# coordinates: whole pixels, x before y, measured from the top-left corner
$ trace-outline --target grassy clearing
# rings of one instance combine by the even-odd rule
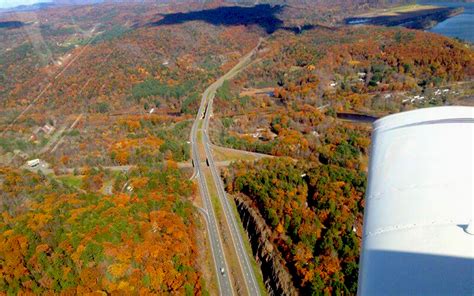
[[[423,10],[439,8],[441,6],[431,5],[411,4],[412,5],[407,5],[399,6],[388,9],[388,13],[398,14],[401,13],[408,12],[419,11]]]
[[[203,131],[199,130],[197,132],[197,139],[200,143],[202,140],[202,136],[203,138],[202,132]]]
[[[270,93],[274,92],[275,88],[273,87],[266,87],[264,88],[255,88],[247,89],[241,92],[240,92],[239,96],[241,97],[246,96],[253,96]]]
[[[201,163],[202,163],[202,165],[207,167],[206,160],[207,156],[206,155],[205,148],[202,141],[202,132],[200,131],[199,130],[197,135],[198,139],[198,151]]]
[[[239,160],[250,161],[254,161],[258,159],[256,156],[248,153],[242,152],[235,150],[228,149],[221,147],[217,147],[213,146],[212,149],[214,156],[215,157],[217,161],[235,161]]]
[[[65,184],[72,187],[81,188],[82,184],[82,176],[68,175],[63,175],[65,176],[61,176],[55,177],[59,180]]]
[[[205,177],[212,203],[217,220],[221,220],[222,218],[222,209],[220,201],[219,201],[215,185],[210,171],[207,167],[204,171]]]
[[[399,15],[403,13],[410,13],[439,8],[439,6],[431,5],[410,4],[412,5],[408,5],[398,6],[386,9],[378,9],[371,12],[359,15],[361,17],[366,17],[387,16],[395,16]]]

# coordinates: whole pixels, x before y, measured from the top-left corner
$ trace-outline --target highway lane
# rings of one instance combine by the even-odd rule
[[[221,237],[219,231],[218,226],[206,180],[202,167],[198,146],[200,144],[204,145],[205,152],[214,182],[218,195],[218,199],[222,206],[224,214],[225,220],[231,233],[231,237],[238,258],[236,258],[241,268],[245,283],[245,287],[249,295],[260,295],[260,291],[253,268],[244,245],[238,223],[226,196],[222,181],[216,168],[210,147],[210,143],[207,132],[209,125],[209,119],[212,113],[212,103],[217,89],[222,85],[224,81],[229,79],[236,75],[242,69],[249,64],[259,45],[248,54],[233,68],[208,87],[203,94],[197,115],[192,127],[190,139],[192,147],[192,158],[194,166],[194,174],[197,178],[207,214],[210,243],[214,260],[216,272],[218,279],[219,289],[220,295],[230,295],[234,294],[231,281],[228,275],[229,270],[223,249]],[[199,122],[203,123],[201,126],[202,138],[198,139]],[[222,274],[220,270],[223,266],[226,272]]]
[[[206,114],[205,123],[205,129],[203,135],[203,141],[205,144],[205,151],[211,171],[213,179],[217,189],[219,199],[223,207],[225,219],[229,227],[233,244],[236,250],[239,264],[242,270],[246,285],[249,295],[260,295],[260,291],[254,271],[251,264],[250,259],[246,250],[236,217],[232,209],[226,194],[222,180],[218,171],[217,170],[210,146],[210,141],[208,136],[209,114]],[[212,99],[208,106],[208,110],[212,110]]]
[[[197,142],[198,142],[197,136],[199,120],[203,117],[205,106],[206,90],[203,95],[203,98],[195,121],[193,124],[191,132],[192,154],[192,158],[195,170],[194,174],[197,178],[200,190],[206,211],[206,222],[211,250],[213,257],[220,295],[232,295],[234,294],[231,281],[228,275],[228,268],[224,252],[222,241],[219,233],[218,226],[211,200],[204,173],[201,168],[201,160],[199,154]],[[225,272],[221,273],[221,268],[224,268]]]

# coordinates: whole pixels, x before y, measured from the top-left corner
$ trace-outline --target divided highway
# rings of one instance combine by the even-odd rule
[[[201,195],[204,203],[206,224],[210,242],[211,250],[213,257],[220,295],[232,295],[234,294],[231,282],[227,272],[228,268],[221,239],[218,228],[217,220],[213,208],[210,195],[204,174],[201,168],[201,161],[198,149],[198,139],[197,135],[198,127],[200,121],[204,115],[204,113],[208,89],[204,92],[196,119],[192,127],[191,133],[192,155],[192,159],[194,166],[194,175],[197,178]],[[221,268],[224,268],[224,273],[221,272]]]
[[[194,175],[198,180],[200,191],[204,202],[206,222],[208,227],[211,249],[213,255],[216,272],[218,279],[219,291],[221,295],[233,295],[235,291],[232,286],[232,282],[228,273],[229,270],[223,247],[222,241],[209,190],[203,170],[201,161],[205,161],[200,157],[198,147],[203,146],[208,164],[213,178],[213,182],[212,186],[216,186],[216,190],[218,194],[218,200],[222,207],[224,216],[230,232],[233,245],[242,274],[244,278],[247,294],[252,295],[261,295],[257,280],[242,238],[238,223],[225,192],[223,183],[215,164],[211,149],[211,143],[208,136],[209,120],[212,114],[212,104],[217,89],[222,85],[224,81],[232,78],[249,64],[259,45],[241,59],[237,65],[207,88],[203,93],[199,109],[191,131],[192,158],[194,166]],[[198,137],[198,130],[201,130],[201,137]]]

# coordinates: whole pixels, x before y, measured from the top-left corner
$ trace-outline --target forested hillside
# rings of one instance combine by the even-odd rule
[[[261,31],[247,30],[243,26],[215,27],[198,22],[171,26],[148,26],[161,13],[172,11],[178,7],[137,4],[105,5],[62,7],[35,12],[3,15],[2,23],[19,20],[18,26],[0,28],[2,45],[0,61],[0,202],[0,293],[71,294],[99,293],[200,295],[217,290],[207,267],[198,259],[213,260],[206,256],[204,228],[193,203],[198,195],[195,184],[189,180],[189,172],[177,169],[176,162],[188,161],[190,154],[188,140],[193,117],[198,107],[201,92],[213,80],[231,67],[257,43]],[[32,168],[25,163],[36,158],[42,163]]]
[[[316,294],[324,292],[331,294],[356,294],[357,287],[358,264],[363,206],[363,197],[366,179],[366,174],[360,171],[331,164],[321,164],[300,162],[296,163],[288,159],[273,159],[260,161],[251,165],[242,163],[236,164],[231,168],[234,175],[228,179],[228,192],[245,194],[251,199],[273,231],[272,242],[281,253],[297,287],[305,294]]]
[[[281,32],[274,35],[265,45],[258,63],[218,91],[216,105],[222,118],[216,127],[219,131],[213,135],[216,142],[236,148],[277,155],[296,157],[316,158],[314,152],[324,150],[325,137],[335,137],[334,133],[329,131],[340,125],[349,130],[354,130],[350,123],[333,120],[337,112],[360,112],[377,116],[422,107],[451,104],[470,94],[468,89],[457,90],[456,81],[469,80],[474,74],[474,57],[471,49],[458,42],[436,35],[412,30],[374,28],[346,28],[333,31],[326,29],[316,29],[297,35]],[[434,92],[443,85],[453,85],[452,90],[439,95]],[[420,94],[424,99],[414,99],[415,94]]]
[[[271,241],[284,260],[280,262],[290,271],[294,285],[303,294],[355,294],[357,290],[357,278],[362,226],[371,126],[362,120],[345,120],[338,118],[344,114],[361,114],[375,117],[415,108],[472,102],[472,78],[474,74],[473,50],[462,43],[432,34],[413,30],[364,27],[365,28],[313,29],[296,35],[285,32],[277,32],[263,45],[258,55],[258,61],[233,81],[223,85],[217,94],[213,139],[217,143],[229,147],[269,154],[279,157],[250,163],[238,162],[223,172],[228,192],[250,202],[258,211],[272,231]]]
[[[0,32],[11,42],[10,47],[4,54],[3,75],[8,83],[3,84],[0,117],[1,136],[0,145],[4,153],[12,153],[18,149],[31,156],[40,156],[53,166],[60,168],[84,166],[138,164],[138,160],[146,158],[150,161],[160,161],[164,159],[187,160],[189,156],[186,143],[189,134],[190,120],[197,109],[201,91],[217,76],[231,67],[241,55],[252,48],[258,40],[258,33],[241,27],[216,27],[190,23],[172,26],[142,26],[137,23],[148,16],[150,21],[156,16],[143,5],[133,6],[123,6],[112,6],[61,8],[67,16],[60,15],[57,10],[45,10],[35,17],[42,20],[48,18],[47,24],[28,24],[26,29],[19,28]],[[54,133],[49,135],[37,130],[47,124],[54,127],[56,134],[62,132],[62,145],[55,150]],[[33,36],[42,38],[47,49],[38,48],[29,42],[28,31],[40,29],[42,34]],[[68,14],[73,14],[77,21],[74,25],[69,24]],[[5,160],[23,161],[8,155]],[[28,109],[28,113],[20,114],[23,109]],[[106,14],[99,16],[100,10]],[[72,125],[81,116],[81,120]]]
[[[11,294],[30,291],[36,294],[57,293],[95,293],[100,290],[108,293],[143,294],[153,294],[174,293],[191,295],[201,293],[201,276],[197,270],[195,232],[195,219],[189,197],[195,193],[195,188],[190,181],[185,181],[180,172],[171,167],[152,168],[142,167],[127,176],[117,176],[114,180],[114,187],[121,189],[126,182],[135,188],[133,193],[118,191],[114,194],[107,196],[97,193],[81,191],[64,185],[49,177],[5,168],[0,170],[0,184],[2,215],[0,222],[0,290]],[[97,172],[92,177],[92,184],[100,182],[102,173]]]

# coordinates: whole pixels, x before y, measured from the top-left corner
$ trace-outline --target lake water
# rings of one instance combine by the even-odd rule
[[[464,7],[464,13],[454,17],[448,19],[444,21],[439,23],[428,31],[451,37],[455,37],[474,43],[474,3],[446,2],[434,2],[432,3],[428,1],[418,1],[418,3],[423,4],[431,4],[440,6],[453,7]]]

